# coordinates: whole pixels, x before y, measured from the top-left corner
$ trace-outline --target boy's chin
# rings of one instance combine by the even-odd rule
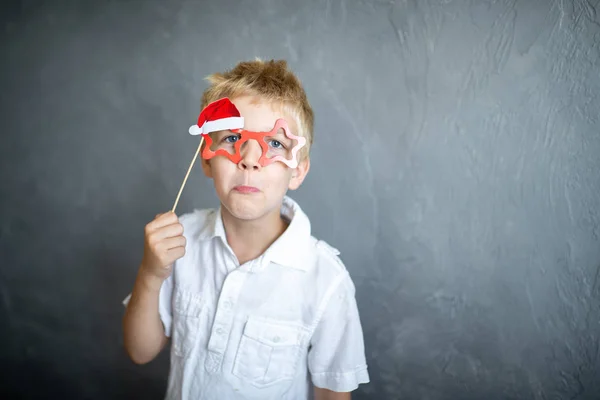
[[[261,219],[273,211],[273,204],[279,204],[277,201],[271,202],[260,193],[249,195],[234,193],[229,194],[225,199],[221,199],[221,202],[231,216],[238,220],[249,221]]]
[[[226,198],[220,201],[232,217],[241,220],[252,220],[260,218],[264,212],[264,203],[263,199],[256,195],[249,196],[232,193]]]

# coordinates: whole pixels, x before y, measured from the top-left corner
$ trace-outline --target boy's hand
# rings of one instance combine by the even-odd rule
[[[153,221],[149,222],[145,227],[145,246],[141,269],[148,277],[161,283],[170,275],[174,261],[184,256],[185,252],[186,239],[183,235],[183,227],[175,213],[171,211],[163,214],[158,214]]]

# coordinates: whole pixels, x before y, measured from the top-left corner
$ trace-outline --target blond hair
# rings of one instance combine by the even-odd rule
[[[220,73],[214,73],[205,78],[211,84],[203,93],[201,103],[201,109],[210,103],[224,97],[233,98],[239,96],[252,95],[281,106],[284,113],[293,118],[299,131],[293,133],[306,138],[306,144],[300,151],[298,156],[302,159],[308,157],[313,141],[313,135],[314,115],[300,80],[289,68],[285,60],[277,60],[263,61],[257,58],[253,61],[244,61],[237,64],[233,69]]]

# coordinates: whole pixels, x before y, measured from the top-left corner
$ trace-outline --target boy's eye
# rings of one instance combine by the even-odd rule
[[[239,139],[239,135],[229,135],[224,138],[224,141],[228,143],[234,143]]]
[[[280,142],[276,140],[271,140],[270,143],[271,146],[277,149],[282,149],[286,147]]]

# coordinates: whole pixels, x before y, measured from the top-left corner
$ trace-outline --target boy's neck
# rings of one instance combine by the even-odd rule
[[[257,258],[265,252],[272,243],[276,241],[287,228],[288,224],[282,219],[279,210],[266,215],[262,219],[251,221],[243,221],[235,218],[228,213],[225,208],[222,208],[222,219],[227,241],[237,258],[240,265]]]

